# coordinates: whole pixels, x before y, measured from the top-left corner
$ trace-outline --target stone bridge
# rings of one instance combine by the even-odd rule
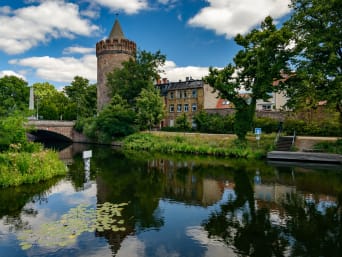
[[[29,120],[26,124],[30,127],[32,127],[32,131],[30,133],[35,139],[44,140],[64,141],[71,142],[81,142],[85,143],[89,141],[84,135],[78,132],[74,129],[75,121],[64,121],[42,120]]]

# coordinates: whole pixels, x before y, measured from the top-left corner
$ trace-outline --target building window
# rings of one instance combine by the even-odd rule
[[[271,110],[271,105],[262,105],[262,110],[266,110],[267,111]]]
[[[188,112],[189,110],[189,105],[188,104],[184,104],[184,112]]]
[[[183,94],[184,98],[187,98],[187,91],[184,91]]]
[[[170,120],[169,121],[169,125],[170,127],[174,127],[174,120],[172,119]]]
[[[172,99],[174,98],[174,92],[170,92],[169,98]]]
[[[182,110],[182,104],[177,104],[177,112],[181,112]]]
[[[174,104],[170,104],[169,109],[170,112],[174,112]]]
[[[192,105],[192,110],[193,112],[197,111],[197,105],[198,104],[194,103]]]
[[[197,97],[197,89],[193,89],[192,92],[192,97],[195,98]]]

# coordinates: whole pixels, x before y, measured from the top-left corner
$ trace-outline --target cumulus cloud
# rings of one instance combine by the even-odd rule
[[[148,9],[148,0],[99,0],[94,0],[91,2],[95,3],[95,2],[102,6],[109,8],[113,11],[123,11],[128,14],[135,14],[142,10],[147,9]]]
[[[0,50],[1,50],[9,54],[15,54],[22,53],[43,42],[47,42],[53,38],[58,38],[62,37],[71,38],[75,37],[76,35],[89,36],[94,32],[98,30],[97,26],[91,24],[89,20],[82,18],[77,5],[70,3],[66,3],[63,1],[48,1],[42,1],[39,5],[33,5],[15,10],[11,10],[5,7],[2,7],[0,13],[0,24],[6,24],[6,26],[0,26],[0,33],[1,37],[0,44]]]
[[[75,76],[80,76],[88,79],[93,82],[95,82],[97,78],[97,61],[95,55],[85,55],[80,58],[70,57],[66,57],[56,58],[48,56],[38,57],[34,57],[19,59],[14,59],[10,61],[10,64],[25,66],[35,70],[36,76],[44,80],[59,82],[71,82]]]
[[[11,70],[2,70],[4,71],[0,71],[0,78],[4,77],[5,76],[14,76],[24,79],[22,80],[26,80],[25,76],[23,76],[23,75]]]
[[[201,79],[209,73],[209,67],[190,66],[178,67],[175,62],[169,60],[165,62],[165,66],[163,68],[165,72],[159,75],[163,78],[167,78],[170,82],[176,82],[180,80],[181,80],[185,81],[186,77],[190,77],[194,79]]]
[[[88,79],[93,83],[95,83],[97,79],[97,60],[95,54],[89,54],[94,50],[84,47],[75,46],[64,49],[64,54],[74,54],[76,53],[81,54],[81,58],[71,57],[61,57],[59,58],[47,56],[18,59],[13,59],[8,63],[15,65],[22,66],[34,72],[36,77],[45,81],[70,83],[74,78],[76,76],[80,76]],[[196,79],[201,79],[208,74],[209,67],[191,66],[182,66],[184,67],[177,66],[175,62],[168,60],[163,68],[165,72],[159,75],[163,78],[167,78],[170,82],[176,82],[180,80],[185,80],[187,76]]]
[[[233,38],[237,33],[245,34],[253,28],[260,24],[266,16],[271,16],[275,19],[282,17],[290,12],[290,8],[288,6],[291,0],[213,0],[207,0],[209,6],[203,8],[193,17],[188,21],[188,25],[196,27],[201,27],[206,29],[213,30],[219,35],[224,35],[228,38]]]

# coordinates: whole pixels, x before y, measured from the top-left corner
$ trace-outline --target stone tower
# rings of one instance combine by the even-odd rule
[[[108,39],[99,41],[96,45],[97,67],[97,107],[98,111],[102,110],[104,106],[110,102],[110,89],[107,85],[107,74],[113,71],[114,68],[118,68],[122,67],[122,62],[127,61],[131,58],[135,58],[136,48],[136,43],[125,38],[120,25],[118,19],[116,19]]]

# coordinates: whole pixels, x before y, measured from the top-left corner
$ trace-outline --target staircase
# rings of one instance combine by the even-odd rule
[[[294,141],[294,136],[282,136],[278,138],[275,149],[277,151],[291,151],[292,146]]]

